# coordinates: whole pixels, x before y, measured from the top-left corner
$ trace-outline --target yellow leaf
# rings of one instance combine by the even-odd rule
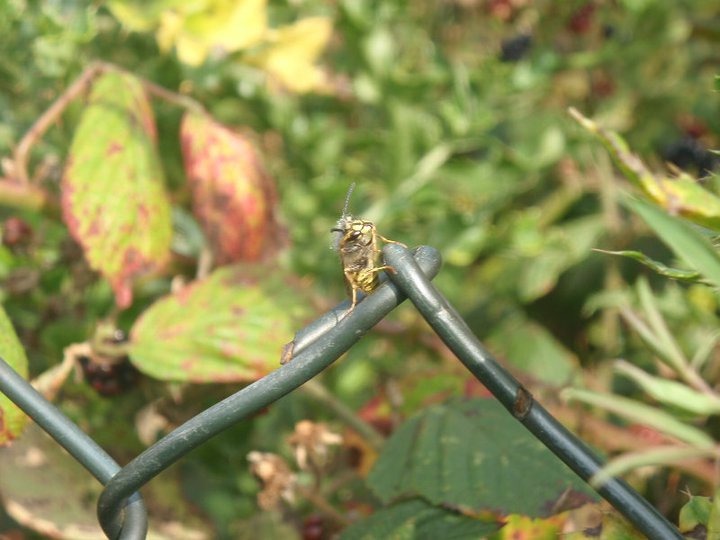
[[[150,2],[135,0],[113,0],[106,4],[116,19],[117,18],[122,25],[133,31],[140,32],[145,32],[150,31],[157,27],[163,14],[171,11],[174,9],[182,9],[184,3],[183,0],[157,0]]]
[[[214,47],[221,47],[228,51],[235,51],[254,45],[261,40],[267,29],[267,19],[266,0],[213,0],[205,11],[200,15],[188,18],[186,27],[189,32],[202,39]]]
[[[182,28],[183,21],[182,16],[175,12],[168,10],[161,15],[160,20],[160,25],[156,34],[156,38],[160,50],[166,53],[170,50],[177,40]]]
[[[168,49],[171,44],[175,44],[179,60],[187,64],[200,65],[212,51],[224,53],[233,52],[256,44],[261,40],[267,28],[266,0],[207,0],[199,9],[179,14],[180,22],[169,16],[163,19],[163,24],[157,34],[158,42],[162,48]]]
[[[248,61],[266,71],[276,78],[279,83],[291,91],[300,92],[305,92],[322,89],[327,81],[323,71],[314,64],[326,46],[332,34],[332,23],[328,17],[314,17],[301,20],[291,25],[267,32],[267,46],[260,51],[249,55]]]

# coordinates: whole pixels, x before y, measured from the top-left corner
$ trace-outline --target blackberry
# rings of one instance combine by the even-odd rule
[[[709,151],[696,139],[686,135],[679,139],[667,145],[662,149],[661,154],[662,158],[666,161],[672,163],[681,169],[690,172],[694,172],[699,176],[704,176],[710,173],[717,167],[718,161],[718,157]]]
[[[521,60],[530,50],[532,46],[532,37],[527,34],[521,34],[507,39],[502,42],[501,46],[500,61],[505,62],[516,62]]]

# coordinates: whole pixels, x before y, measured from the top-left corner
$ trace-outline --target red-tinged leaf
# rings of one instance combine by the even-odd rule
[[[187,113],[184,118],[181,127],[181,142],[186,172],[192,192],[194,213],[200,222],[218,264],[240,261],[253,261],[267,255],[278,247],[282,233],[275,219],[276,194],[273,179],[269,176],[252,144],[243,136],[217,123],[207,116],[199,113]]]
[[[282,274],[264,267],[227,266],[217,270],[207,278],[159,300],[144,313],[132,328],[130,355],[134,365],[149,376],[164,380],[199,382],[244,382],[253,381],[279,366],[279,359],[283,344],[291,339],[305,311],[305,303],[297,287],[284,281]]]
[[[28,375],[28,362],[23,348],[19,341],[11,323],[1,305],[0,307],[0,356],[16,371],[26,379]],[[2,393],[0,393],[0,447],[18,437],[27,422],[27,416]]]
[[[101,273],[112,285],[118,306],[122,308],[129,306],[132,300],[132,281],[134,277],[155,270],[163,264],[169,253],[172,232],[169,201],[164,188],[162,171],[155,147],[155,126],[150,104],[138,80],[129,75],[111,72],[103,76],[94,84],[87,107],[75,132],[62,186],[63,215],[72,235],[82,247],[90,266]]]

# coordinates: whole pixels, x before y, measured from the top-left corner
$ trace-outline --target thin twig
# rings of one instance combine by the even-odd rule
[[[56,122],[68,106],[70,102],[85,92],[95,78],[107,69],[106,65],[97,63],[87,68],[75,82],[56,99],[50,107],[40,116],[23,137],[17,146],[14,153],[16,179],[19,183],[26,184],[30,182],[27,167],[29,153],[31,149],[49,128],[52,124]]]
[[[96,62],[85,69],[75,82],[70,85],[36,121],[21,139],[14,152],[14,180],[18,183],[25,185],[30,183],[30,176],[28,172],[28,162],[31,149],[60,117],[72,101],[87,91],[93,82],[99,75],[112,71],[129,74],[138,79],[147,93],[160,98],[168,102],[192,111],[205,111],[200,103],[189,97],[169,90],[137,76],[113,64],[104,62]]]
[[[321,384],[315,380],[309,380],[301,388],[309,395],[327,407],[352,429],[365,438],[366,442],[377,452],[384,446],[384,437],[373,426],[359,418],[356,413],[347,407],[332,394]]]

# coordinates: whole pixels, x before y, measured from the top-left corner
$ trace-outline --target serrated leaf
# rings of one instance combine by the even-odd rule
[[[710,242],[688,223],[677,217],[670,215],[656,206],[642,200],[631,198],[625,198],[622,203],[642,217],[653,230],[673,251],[688,266],[697,270],[716,287],[720,287],[720,256]]]
[[[325,48],[332,34],[332,21],[326,17],[309,17],[290,25],[269,31],[265,38],[267,41],[259,52],[254,52],[247,55],[247,61],[270,73],[281,85],[291,91],[300,93],[323,89],[326,84],[326,78],[324,72],[314,64]]]
[[[278,358],[284,344],[291,340],[299,318],[305,313],[305,300],[290,283],[283,281],[283,274],[260,267],[227,266],[217,270],[209,276],[159,300],[143,313],[132,329],[130,343],[130,355],[132,363],[147,375],[163,380],[200,382],[244,382],[253,381],[279,366]]]
[[[536,517],[549,515],[558,499],[569,490],[578,496],[578,502],[583,503],[595,497],[591,490],[494,400],[474,399],[470,400],[452,400],[446,404],[431,407],[405,422],[389,439],[368,478],[368,483],[381,500],[386,502],[405,496],[421,496],[434,504],[477,511],[489,510],[502,514],[516,513]]]
[[[197,113],[187,113],[183,119],[181,126],[181,141],[185,167],[193,196],[193,211],[200,223],[218,263],[256,260],[274,250],[279,243],[282,234],[275,218],[276,193],[273,180],[266,171],[255,149],[246,137],[231,131],[205,115]]]
[[[76,241],[81,245],[89,265],[100,272],[110,283],[115,293],[117,305],[123,309],[132,303],[132,280],[137,276],[157,269],[164,263],[169,253],[172,230],[169,201],[163,185],[163,175],[155,147],[155,127],[151,107],[139,81],[131,75],[111,72],[98,79],[94,85],[86,108],[74,136],[62,184],[62,203],[63,217]]]
[[[0,357],[24,378],[28,378],[28,364],[25,352],[3,307],[0,305]],[[27,416],[4,394],[0,392],[0,447],[16,438],[20,435],[28,420]]]
[[[380,510],[345,529],[340,536],[340,540],[433,540],[442,538],[443,540],[481,538],[496,531],[499,527],[497,523],[479,521],[432,505],[420,499],[410,499]]]
[[[583,128],[596,135],[622,173],[637,187],[643,191],[653,202],[670,212],[684,217],[694,222],[716,230],[720,230],[720,198],[701,186],[696,179],[684,174],[676,178],[669,178],[651,173],[639,157],[631,152],[627,144],[619,134],[602,128],[593,121],[585,117],[572,107],[569,112]]]
[[[653,260],[641,252],[629,250],[617,251],[612,251],[599,249],[595,249],[596,252],[628,258],[635,260],[646,266],[662,276],[681,281],[692,283],[702,282],[702,276],[696,271],[679,269],[670,267],[658,261]]]

